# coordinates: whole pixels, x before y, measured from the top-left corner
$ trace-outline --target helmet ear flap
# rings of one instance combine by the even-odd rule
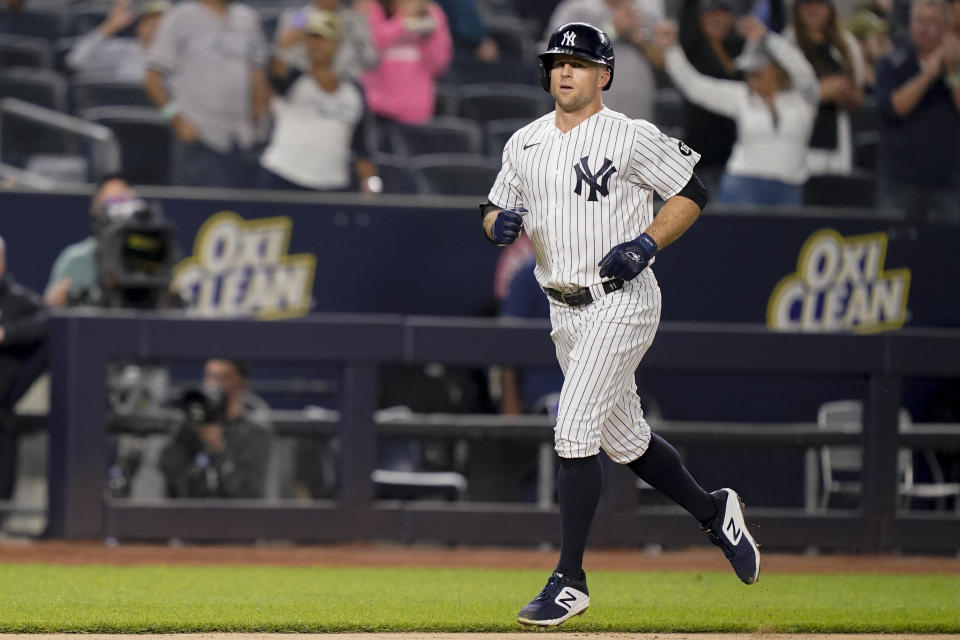
[[[542,56],[538,59],[541,73],[540,79],[542,88],[547,92],[550,92],[550,67],[552,64],[548,65],[544,60]]]

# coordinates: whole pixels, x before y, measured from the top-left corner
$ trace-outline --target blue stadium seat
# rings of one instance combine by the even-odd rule
[[[876,187],[875,176],[871,171],[855,170],[853,174],[847,176],[839,175],[833,175],[811,176],[803,188],[803,205],[812,206],[871,208],[876,207]]]
[[[387,134],[392,152],[399,155],[412,156],[434,153],[480,153],[482,144],[482,130],[476,122],[448,116],[441,116],[424,125],[405,125],[396,123],[389,127]]]
[[[521,119],[510,118],[499,120],[492,120],[484,123],[484,137],[486,145],[486,153],[491,156],[496,158],[500,158],[507,141],[518,130],[531,122],[527,119]]]
[[[49,41],[53,41],[65,35],[65,15],[62,11],[24,9],[19,11],[0,11],[0,33],[38,37]]]
[[[67,35],[72,36],[82,36],[97,28],[107,18],[108,10],[89,8],[85,10],[71,11],[67,19]]]
[[[377,168],[377,174],[383,182],[383,192],[395,194],[419,194],[419,186],[416,174],[410,165],[410,159],[403,157],[377,152],[372,154],[371,160]]]
[[[171,183],[169,173],[172,136],[172,129],[157,109],[137,106],[115,107],[104,106],[86,110],[81,114],[83,118],[110,128],[117,138],[121,151],[121,170],[132,183],[155,185],[166,185]]]
[[[131,106],[154,107],[146,93],[142,84],[138,83],[123,82],[99,76],[84,75],[75,77],[71,83],[74,111],[78,112],[91,108],[103,106]]]
[[[877,157],[880,134],[878,131],[863,131],[853,135],[854,155],[854,166],[865,169],[875,170],[877,166]]]
[[[862,132],[874,132],[879,131],[882,127],[882,120],[876,100],[873,96],[865,96],[861,108],[851,114],[851,127],[854,134]]]
[[[442,83],[436,83],[435,88],[435,107],[434,112],[435,116],[456,116],[459,104],[460,96],[458,87],[452,84]]]
[[[0,70],[0,97],[12,97],[21,99],[53,110],[66,111],[67,82],[63,75],[52,70],[26,67],[14,67]]]
[[[524,21],[511,16],[492,14],[487,14],[482,18],[490,36],[495,40],[502,55],[509,57],[515,57],[521,60],[533,60],[537,52],[536,47],[536,35],[532,33],[530,25]]]
[[[50,44],[47,40],[26,36],[0,35],[0,68],[19,67],[29,67],[53,69],[53,56]]]
[[[496,62],[486,62],[476,59],[471,51],[458,49],[448,70],[442,77],[442,82],[454,85],[459,85],[481,83],[504,83],[537,86],[539,70],[539,65],[534,57],[521,58],[518,54],[508,53],[504,54]]]
[[[654,103],[654,115],[653,122],[660,130],[668,135],[681,139],[683,138],[686,117],[685,113],[686,107],[683,98],[677,90],[670,88],[659,88],[656,92]]]
[[[460,99],[458,109],[458,116],[483,122],[508,118],[525,118],[530,122],[553,109],[553,102],[549,95],[539,87],[525,84],[490,83],[479,83],[460,86]]]
[[[500,169],[501,164],[499,159],[479,154],[429,154],[413,158],[410,162],[415,168],[422,193],[437,195],[468,195],[481,197],[488,193]]]

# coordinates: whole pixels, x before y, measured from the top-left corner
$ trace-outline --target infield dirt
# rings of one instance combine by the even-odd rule
[[[556,551],[494,548],[360,544],[316,546],[278,545],[156,545],[130,544],[108,545],[101,542],[78,542],[44,541],[0,544],[0,563],[139,565],[237,565],[363,567],[410,567],[541,569],[551,570],[556,560]],[[762,558],[764,573],[805,573],[960,574],[960,558],[888,555],[816,555],[763,553]],[[729,564],[716,549],[710,547],[659,553],[651,553],[633,549],[613,550],[587,550],[584,565],[596,570],[729,571]]]
[[[840,635],[809,634],[691,634],[572,633],[532,630],[519,633],[439,633],[433,634],[423,633],[297,634],[297,640],[370,640],[372,636],[377,640],[530,640],[532,634],[548,634],[552,640],[799,640],[919,640],[935,640],[956,639],[955,635],[856,634]],[[202,634],[160,635],[125,635],[83,634],[82,640],[290,640],[290,634],[269,634],[206,633]],[[78,636],[67,634],[0,634],[0,640],[78,640]]]

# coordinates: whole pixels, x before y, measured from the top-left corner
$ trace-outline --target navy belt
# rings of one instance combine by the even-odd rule
[[[558,301],[573,307],[585,306],[595,301],[589,288],[584,288],[571,292],[562,292],[558,290],[544,287],[543,289],[546,294]],[[624,280],[615,278],[603,282],[601,286],[606,294],[622,289],[624,285]]]

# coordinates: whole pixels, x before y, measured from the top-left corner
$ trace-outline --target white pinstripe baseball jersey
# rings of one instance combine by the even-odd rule
[[[564,377],[555,431],[555,450],[563,458],[580,458],[596,454],[602,447],[613,461],[626,464],[644,454],[651,435],[637,395],[634,374],[660,326],[661,294],[652,269],[647,268],[617,291],[604,296],[597,263],[616,245],[633,240],[648,228],[653,218],[653,191],[667,201],[687,185],[700,155],[680,141],[663,134],[650,123],[603,108],[566,133],[559,132],[553,111],[516,132],[505,146],[501,170],[487,198],[500,208],[526,207],[523,226],[534,247],[537,260],[535,272],[541,286],[562,290],[590,287],[595,302],[575,308],[551,299],[552,335]]]
[[[529,236],[537,255],[536,275],[540,285],[562,290],[586,287],[600,282],[598,263],[613,246],[634,239],[649,226],[653,217],[653,189],[665,200],[677,194],[689,181],[700,155],[680,141],[665,135],[649,122],[635,120],[605,107],[568,132],[562,134],[555,124],[555,113],[551,112],[519,130],[510,138],[503,152],[502,167],[488,196],[491,203],[501,208],[524,207],[530,211],[524,218],[524,230]]]

